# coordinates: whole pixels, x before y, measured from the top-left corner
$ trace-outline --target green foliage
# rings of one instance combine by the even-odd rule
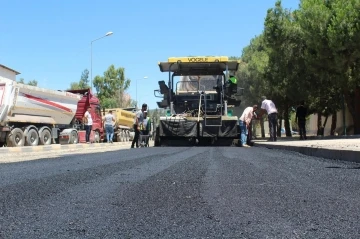
[[[291,11],[282,7],[281,1],[277,1],[272,9],[268,9],[264,24],[264,30],[260,35],[253,38],[248,46],[243,49],[240,66],[237,75],[240,83],[245,89],[243,103],[247,106],[259,102],[262,94],[273,100],[278,108],[281,117],[292,118],[291,108],[296,108],[297,103],[301,100],[305,100],[309,109],[309,114],[316,113],[326,116],[334,114],[342,108],[342,95],[344,94],[348,106],[352,114],[358,133],[360,132],[360,118],[359,105],[356,111],[356,105],[360,100],[355,98],[355,90],[360,91],[360,1],[356,0],[343,1],[337,0],[326,1],[320,0],[301,0],[298,10]]]
[[[79,81],[80,82],[72,82],[70,86],[70,90],[77,90],[84,89],[88,89],[90,88],[89,81],[89,72],[86,68],[82,73],[81,77]]]
[[[21,78],[16,82],[23,84],[25,84],[33,86],[38,86],[38,82],[36,80],[32,80],[27,83],[26,84],[23,78]]]
[[[125,79],[125,69],[121,67],[117,68],[113,65],[112,65],[104,72],[103,76],[95,76],[93,83],[95,88],[97,92],[97,95],[102,103],[102,106],[106,108],[119,107],[128,107],[132,103],[131,100],[126,101],[124,98],[125,91],[129,88],[130,84],[130,79]]]
[[[165,113],[165,109],[161,109],[155,108],[157,109],[147,111],[149,112],[149,116],[156,126],[159,122],[160,118],[161,115],[162,117]]]
[[[268,54],[265,48],[264,43],[263,35],[260,35],[251,40],[250,45],[244,48],[241,59],[242,59],[237,73],[237,77],[242,87],[246,89],[243,103],[244,107],[248,105],[259,104],[261,99],[261,96],[268,92],[268,82],[266,82],[264,77],[268,64]]]
[[[104,76],[97,76],[94,78],[93,85],[97,92],[97,97],[99,97],[101,104],[103,108],[125,108],[135,106],[136,104],[132,99],[126,96],[126,91],[130,85],[130,79],[125,79],[125,69],[120,67],[116,69],[114,65],[110,65],[103,75]],[[82,73],[79,82],[72,82],[70,86],[71,91],[72,90],[87,89],[91,88],[89,82],[89,72],[86,68]]]

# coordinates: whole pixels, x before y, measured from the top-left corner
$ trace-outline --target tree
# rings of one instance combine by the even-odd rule
[[[282,1],[278,0],[275,4],[274,8],[268,10],[265,22],[264,36],[265,44],[269,53],[269,62],[266,74],[266,78],[269,83],[272,99],[278,107],[279,115],[278,136],[281,136],[281,122],[284,118],[285,124],[286,136],[291,136],[290,125],[290,109],[294,103],[304,98],[308,94],[305,89],[308,89],[306,85],[306,81],[299,81],[300,78],[306,79],[307,78],[303,52],[305,46],[303,40],[299,37],[301,34],[301,30],[297,22],[293,12],[280,6]],[[299,94],[299,89],[301,89],[301,94]]]
[[[94,79],[93,83],[95,88],[97,92],[97,95],[102,103],[102,106],[106,108],[111,108],[118,107],[119,103],[121,103],[123,99],[124,93],[130,86],[130,79],[125,79],[125,69],[121,67],[117,68],[116,69],[114,65],[110,65],[104,73],[102,77],[97,75]]]
[[[25,84],[33,86],[38,86],[38,82],[36,80],[32,80],[27,83],[26,84],[23,78],[21,78],[16,82],[23,84]]]
[[[242,100],[244,106],[248,106],[260,103],[261,96],[268,92],[268,88],[267,81],[265,81],[265,73],[268,66],[268,53],[265,47],[264,42],[264,37],[262,33],[261,35],[257,36],[250,41],[250,45],[244,48],[242,54],[241,58],[241,62],[237,73],[237,77],[239,81],[244,89],[243,102]],[[264,122],[264,116],[260,120],[261,131],[262,137],[265,137]]]
[[[309,113],[318,113],[318,134],[323,134],[323,129],[327,122],[328,117],[332,115],[331,133],[333,134],[336,128],[336,114],[343,106],[344,98],[353,117],[355,134],[360,134],[360,66],[360,23],[360,2],[356,0],[343,1],[337,0],[302,0],[298,10],[292,11],[283,8],[280,1],[275,2],[275,7],[268,10],[265,21],[263,34],[253,38],[248,46],[244,48],[241,58],[241,62],[237,76],[244,87],[244,102],[248,103],[256,101],[263,93],[274,101],[278,107],[280,121],[284,117],[286,125],[298,101],[303,100],[308,103]],[[285,126],[287,136],[291,135],[288,125]],[[324,123],[320,122],[322,116],[326,117]]]
[[[89,76],[89,72],[86,68],[82,73],[79,82],[72,82],[70,86],[70,90],[74,90],[87,89],[91,88],[89,84],[89,79],[88,81]]]
[[[89,76],[89,72],[86,68],[82,73],[79,83],[80,88],[86,89],[87,88],[91,88],[91,86],[89,84],[89,79],[88,81]]]
[[[332,124],[336,124],[335,116],[336,118],[336,112],[341,108],[341,100],[339,97],[341,90],[338,83],[339,74],[334,67],[336,63],[333,53],[329,45],[329,40],[327,35],[329,23],[331,23],[332,13],[331,5],[326,1],[301,0],[300,8],[296,13],[297,20],[301,29],[301,37],[304,41],[306,45],[304,52],[306,64],[306,67],[312,76],[312,80],[308,81],[309,91],[311,92],[307,100],[309,103],[309,112],[316,113],[318,114],[318,135],[323,135],[327,120],[330,115],[333,115],[333,119]],[[324,125],[321,121],[321,116],[325,116]],[[336,128],[336,125],[332,125],[332,128]]]
[[[341,85],[341,88],[347,102],[348,107],[353,118],[354,126],[354,134],[360,134],[360,71],[359,67],[360,61],[360,27],[359,23],[360,17],[360,2],[356,0],[341,1],[339,0],[333,0],[331,1],[327,1],[332,11],[332,16],[331,21],[328,27],[327,35],[329,40],[329,45],[332,50],[335,57],[335,63],[336,70],[340,73],[340,77],[338,79]]]

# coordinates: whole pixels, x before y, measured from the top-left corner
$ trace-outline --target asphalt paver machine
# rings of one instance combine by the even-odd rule
[[[238,87],[238,82],[229,80],[232,72],[233,76],[238,69],[240,62],[235,60],[229,60],[228,57],[221,56],[217,57],[170,57],[167,62],[159,62],[158,64],[161,72],[167,72],[169,77],[167,86],[164,80],[158,82],[160,88],[154,91],[155,96],[163,99],[157,103],[159,108],[166,109],[166,115],[161,116],[155,130],[154,141],[154,146],[177,146],[194,145],[205,146],[212,145],[227,146],[234,145],[235,140],[239,140],[239,131],[238,116],[232,115],[232,108],[240,106],[242,93],[243,89]],[[175,78],[181,78],[176,83]]]

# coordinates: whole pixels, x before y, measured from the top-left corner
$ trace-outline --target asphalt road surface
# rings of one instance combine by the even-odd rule
[[[145,148],[78,155],[13,163],[0,164],[0,238],[199,238],[360,238],[360,165],[351,163],[308,157],[297,153],[259,148],[239,148],[233,147],[213,148],[209,147],[163,148]]]

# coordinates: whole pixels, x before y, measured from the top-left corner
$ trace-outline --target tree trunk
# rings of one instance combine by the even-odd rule
[[[277,128],[277,137],[281,137],[282,120],[284,118],[280,116],[278,119]]]
[[[354,124],[354,133],[355,135],[360,134],[360,87],[357,87],[355,90],[354,103],[355,101],[354,109],[355,107],[355,114],[353,118]]]
[[[289,113],[289,109],[290,108],[286,107],[284,113],[284,122],[285,120],[284,125],[285,129],[286,137],[292,137],[291,131],[290,128]]]
[[[360,87],[357,87],[354,93],[349,92],[345,92],[345,100],[349,111],[352,117],[354,124],[354,134],[360,134]]]
[[[328,114],[325,118],[324,123],[322,127],[322,132],[321,136],[324,136],[324,132],[328,119],[329,115]]]
[[[318,115],[317,121],[317,125],[318,129],[317,132],[317,136],[323,135],[322,130],[323,132],[322,127],[322,118],[321,120],[322,114],[320,112],[316,115]]]
[[[330,135],[333,136],[335,135],[335,132],[337,124],[337,115],[335,112],[332,116],[332,121],[331,126]]]

